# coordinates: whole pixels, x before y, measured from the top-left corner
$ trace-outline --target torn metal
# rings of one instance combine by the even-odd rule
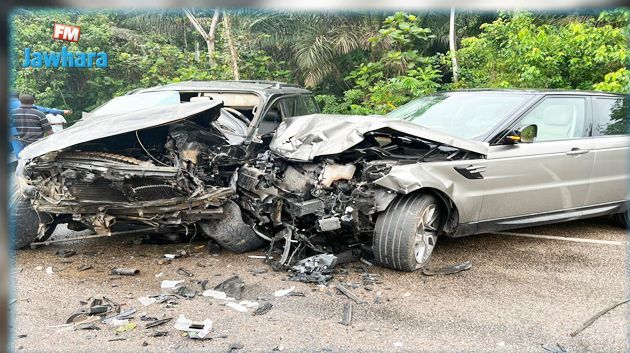
[[[192,236],[199,231],[195,223],[220,218],[223,212],[220,206],[234,194],[233,173],[243,154],[241,146],[231,146],[223,131],[215,123],[223,112],[221,101],[208,101],[154,107],[116,115],[98,116],[82,120],[70,128],[31,145],[22,152],[17,174],[21,192],[30,199],[35,210],[46,217],[41,220],[39,240],[44,241],[56,224],[67,223],[70,230],[90,229],[97,235],[116,235],[116,230],[177,232]]]
[[[354,117],[343,118],[317,115],[288,121],[281,125],[271,144],[271,150],[259,155],[256,160],[240,168],[237,182],[240,205],[259,236],[284,249],[278,265],[290,266],[300,259],[315,254],[342,252],[353,246],[367,245],[371,243],[378,214],[385,210],[396,198],[425,186],[417,175],[431,175],[430,171],[423,169],[426,162],[448,161],[481,158],[488,148],[485,144],[455,138],[405,122],[368,118],[367,123]],[[458,215],[450,213],[441,231],[453,234]],[[436,177],[435,183],[443,183]]]

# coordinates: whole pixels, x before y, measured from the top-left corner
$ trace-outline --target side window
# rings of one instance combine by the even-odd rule
[[[286,97],[281,100],[283,103],[285,107],[285,112],[286,116],[284,117],[291,117],[296,115],[295,113],[297,108],[297,104],[298,100],[297,97]]]
[[[593,131],[595,136],[622,135],[628,135],[628,111],[627,100],[620,98],[616,99],[608,98],[596,98],[595,101],[594,110],[595,110]]]
[[[282,121],[282,116],[280,104],[284,101],[282,100],[278,100],[272,104],[272,105],[263,117],[260,122],[258,128],[258,132],[260,135],[264,135],[275,132],[276,128]]]
[[[518,126],[521,127],[534,124],[537,125],[537,133],[536,142],[559,140],[577,138],[586,136],[586,132],[584,128],[585,122],[585,107],[586,102],[585,98],[575,97],[550,97],[545,99],[539,104],[522,119]]]
[[[304,115],[311,114],[315,114],[320,112],[319,108],[313,96],[307,95],[303,95],[305,96],[301,96],[301,100],[303,100],[305,108],[306,109]]]

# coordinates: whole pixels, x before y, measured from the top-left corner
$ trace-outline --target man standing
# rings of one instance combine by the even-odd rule
[[[62,110],[54,108],[45,107],[37,105],[33,105],[34,108],[39,110],[43,112],[45,114],[56,114],[61,115],[61,114],[65,115],[72,114],[72,110]],[[20,106],[20,102],[16,93],[12,93],[10,96],[9,105],[9,110],[12,110],[17,108]]]
[[[63,115],[57,114],[46,114],[46,117],[51,127],[54,134],[63,130],[64,126],[67,122],[64,117]]]
[[[19,96],[20,106],[11,112],[11,125],[16,128],[17,132],[16,138],[24,147],[44,137],[45,133],[53,133],[50,125],[44,113],[38,110],[33,107],[34,101],[34,96],[25,94]]]

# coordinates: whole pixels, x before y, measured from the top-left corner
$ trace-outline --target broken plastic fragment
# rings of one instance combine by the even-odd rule
[[[248,312],[247,307],[243,306],[243,305],[232,302],[227,302],[226,305],[227,306],[232,308],[240,312]]]
[[[152,304],[156,302],[156,298],[155,297],[151,297],[145,296],[146,297],[142,297],[138,298],[138,301],[145,306],[151,305]]]
[[[137,324],[133,322],[132,322],[125,325],[121,326],[116,329],[116,331],[120,333],[134,330],[137,326]]]
[[[288,289],[284,289],[280,290],[274,292],[274,296],[276,297],[280,297],[285,296],[294,290],[295,288],[293,285],[292,287]]]
[[[48,274],[52,274],[54,273],[52,267],[53,266],[50,266],[46,268],[46,273]]]
[[[234,298],[238,300],[241,299],[242,293],[245,285],[242,279],[238,276],[233,276],[226,280],[221,283],[214,288],[215,290],[224,292],[228,296]]]
[[[182,331],[188,332],[190,338],[191,337],[190,333],[194,333],[195,338],[203,338],[211,331],[212,327],[212,321],[208,319],[204,320],[203,323],[196,323],[189,319],[187,319],[183,314],[180,315],[175,323],[175,329]]]
[[[219,291],[210,289],[205,291],[202,294],[202,296],[211,297],[215,299],[230,300],[234,300],[234,298],[227,297],[226,293]]]
[[[470,269],[472,265],[469,260],[459,264],[444,267],[436,269],[428,268],[423,268],[422,273],[428,276],[437,275],[445,275],[458,273]]]
[[[129,320],[125,319],[117,319],[113,318],[109,320],[108,319],[106,323],[110,325],[118,327],[119,326],[127,325],[129,322]]]
[[[254,309],[253,315],[263,315],[270,311],[274,304],[266,302],[268,303],[264,303],[255,310]]]
[[[242,301],[238,303],[238,304],[243,306],[247,308],[256,308],[260,305],[259,304],[258,302],[250,301]]]
[[[145,325],[145,329],[146,329],[162,325],[172,320],[172,318],[164,318],[166,319],[156,320],[155,320]]]
[[[161,283],[161,288],[164,289],[172,289],[176,288],[177,285],[184,282],[184,280],[163,280]]]

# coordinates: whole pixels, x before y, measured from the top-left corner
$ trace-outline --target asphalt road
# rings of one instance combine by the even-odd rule
[[[431,260],[435,266],[471,261],[472,269],[454,275],[426,276],[421,273],[402,273],[376,267],[366,269],[381,276],[382,284],[363,286],[361,273],[366,265],[359,262],[347,265],[347,274],[337,274],[328,287],[286,281],[286,272],[274,272],[259,259],[248,258],[261,252],[239,255],[223,252],[218,256],[211,256],[204,242],[162,245],[135,244],[132,237],[95,239],[18,251],[12,272],[16,302],[12,305],[12,348],[21,352],[116,351],[229,351],[231,346],[242,347],[239,352],[269,352],[275,349],[287,352],[320,351],[403,352],[407,351],[446,352],[545,352],[540,344],[560,344],[571,352],[628,352],[628,305],[621,306],[600,318],[576,337],[568,335],[601,309],[628,296],[627,247],[496,235],[480,235],[461,239],[441,239]],[[223,305],[220,300],[199,296],[192,299],[177,299],[178,305],[156,304],[143,306],[136,298],[166,292],[159,287],[162,280],[182,280],[192,288],[198,288],[196,281],[207,279],[211,287],[234,275],[239,275],[245,283],[243,299],[272,303],[273,307],[266,315],[254,316]],[[60,327],[87,298],[103,296],[121,304],[123,310],[134,306],[138,311],[130,321],[138,324],[135,329],[120,334],[113,325],[95,323],[101,330],[74,330]],[[616,227],[608,217],[592,220],[521,230],[526,233],[627,242],[627,232]],[[180,313],[196,321],[213,320],[212,340],[192,340],[173,327]],[[353,305],[353,320],[350,326],[340,325],[344,304],[351,301],[332,286],[338,281],[357,283],[358,287],[351,290],[367,303]],[[141,272],[135,276],[114,277],[108,273],[116,266],[137,267]],[[156,328],[144,329],[146,322],[140,319],[143,313],[158,319],[172,317],[172,321]],[[173,253],[184,248],[191,256],[174,259],[169,265],[158,263],[165,253]],[[272,297],[272,292],[293,286],[305,296]],[[64,259],[54,254],[61,249],[75,250],[77,255]],[[176,272],[181,266],[195,275],[190,278]],[[154,331],[168,331],[168,336],[150,337]],[[250,271],[261,268],[269,271],[260,275]],[[93,269],[77,271],[81,265],[91,265]],[[374,303],[380,291],[382,303]]]

